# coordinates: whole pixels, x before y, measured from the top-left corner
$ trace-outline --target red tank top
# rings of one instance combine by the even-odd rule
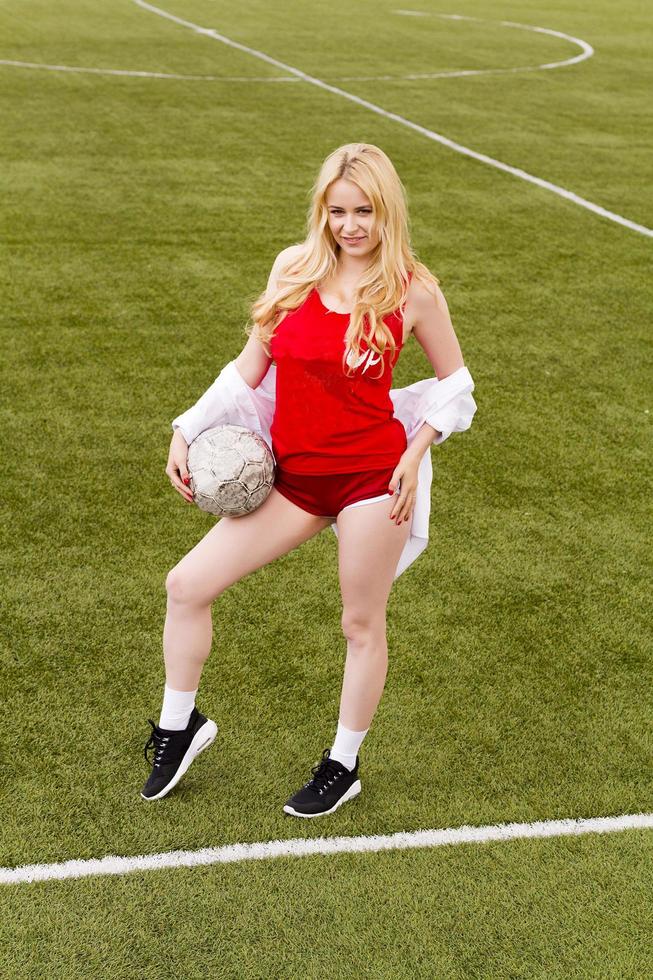
[[[397,344],[394,360],[389,345],[384,352],[384,374],[378,378],[380,356],[362,341],[358,364],[350,378],[345,375],[342,364],[344,337],[351,315],[328,310],[321,301],[317,288],[313,288],[302,305],[286,314],[278,326],[270,344],[270,352],[276,364],[276,404],[270,431],[273,451],[280,466],[290,472],[309,474],[343,473],[385,468],[395,465],[407,445],[406,431],[400,420],[394,417],[391,396],[392,371],[403,345],[403,318],[398,310],[383,317]]]

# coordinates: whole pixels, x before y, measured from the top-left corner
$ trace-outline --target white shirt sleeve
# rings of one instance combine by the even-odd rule
[[[236,367],[235,359],[225,366],[212,384],[203,394],[194,405],[174,419],[171,424],[173,429],[180,428],[188,445],[202,432],[217,425],[226,424],[242,425],[258,432],[270,443],[270,427],[274,410],[274,386],[270,392],[270,384],[274,385],[274,378],[269,379],[267,374],[256,390],[249,387]]]
[[[411,406],[410,431],[407,430],[409,442],[425,421],[432,426],[440,434],[433,438],[433,444],[440,444],[453,432],[461,432],[469,428],[477,408],[476,402],[470,393],[474,390],[474,382],[467,367],[463,366],[441,380],[434,378],[425,379],[401,391],[413,391],[416,397]]]

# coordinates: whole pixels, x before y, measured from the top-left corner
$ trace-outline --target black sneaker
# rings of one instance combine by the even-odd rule
[[[144,749],[145,760],[152,766],[152,772],[140,793],[145,800],[156,800],[162,798],[177,784],[189,767],[194,758],[214,741],[218,729],[214,721],[208,719],[194,707],[186,729],[178,731],[159,728],[152,720],[148,719],[153,731]],[[154,748],[153,759],[148,758],[149,748]]]
[[[359,759],[357,755],[355,768],[351,771],[339,762],[330,758],[330,748],[323,750],[321,763],[312,768],[313,778],[288,800],[282,809],[287,813],[300,817],[310,818],[333,812],[343,803],[359,794],[361,790],[361,784],[358,777]]]

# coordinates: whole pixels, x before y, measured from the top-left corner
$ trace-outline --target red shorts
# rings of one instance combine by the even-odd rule
[[[353,473],[341,473],[321,475],[291,473],[283,470],[277,465],[274,485],[281,494],[303,509],[312,514],[333,519],[345,508],[369,503],[395,496],[388,489],[395,466],[389,468]],[[394,493],[399,493],[399,485]]]

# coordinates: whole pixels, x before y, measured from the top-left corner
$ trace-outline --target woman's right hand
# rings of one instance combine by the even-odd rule
[[[193,495],[189,485],[190,479],[187,468],[188,445],[180,429],[178,428],[174,430],[170,445],[169,454],[165,472],[168,476],[172,485],[189,503],[193,503]]]

